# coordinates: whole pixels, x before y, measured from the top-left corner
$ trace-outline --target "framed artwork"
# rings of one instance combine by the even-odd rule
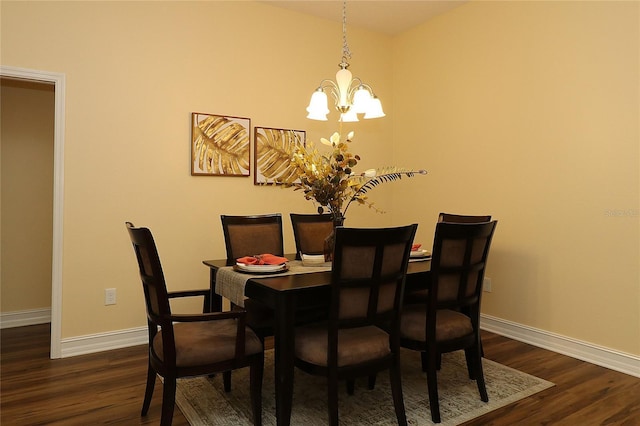
[[[254,127],[254,185],[271,184],[277,184],[279,180],[286,180],[290,178],[295,171],[290,162],[291,156],[296,146],[301,145],[305,145],[306,132],[299,130],[281,129],[262,127]]]
[[[192,127],[191,154],[191,175],[220,176],[250,176],[250,118],[216,115],[193,112],[191,117]]]

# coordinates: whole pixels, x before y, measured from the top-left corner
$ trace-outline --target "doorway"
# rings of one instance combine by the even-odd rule
[[[53,187],[51,271],[51,334],[50,359],[61,358],[61,315],[62,277],[62,244],[63,202],[64,148],[65,78],[64,74],[5,66],[0,66],[0,76],[13,79],[39,83],[52,84],[54,88],[54,122],[53,155]]]

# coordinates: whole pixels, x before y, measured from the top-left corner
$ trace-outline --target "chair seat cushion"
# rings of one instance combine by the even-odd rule
[[[182,367],[211,364],[228,360],[235,358],[235,351],[237,324],[235,319],[223,319],[225,320],[177,323],[173,325],[174,330],[176,350],[176,366]],[[260,353],[263,349],[261,341],[251,329],[245,327],[245,355]],[[153,343],[154,350],[160,360],[165,361],[162,349],[163,339],[163,333],[159,332],[155,337]]]
[[[468,335],[474,332],[471,321],[469,317],[459,312],[445,309],[437,311],[436,318],[436,341],[445,341],[454,339]],[[401,338],[424,342],[426,337],[426,330],[425,332],[427,310],[425,304],[410,304],[403,307],[401,322]]]
[[[338,367],[359,364],[371,360],[382,358],[391,353],[388,333],[375,326],[359,327],[339,330],[338,339]],[[318,323],[296,328],[295,337],[295,353],[297,358],[312,364],[322,366],[327,366],[328,344],[328,332],[326,323]]]

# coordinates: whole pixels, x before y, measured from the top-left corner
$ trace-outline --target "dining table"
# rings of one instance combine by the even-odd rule
[[[275,318],[274,331],[274,354],[276,413],[277,425],[290,425],[293,395],[295,332],[296,313],[309,308],[316,308],[322,306],[329,306],[330,298],[331,268],[319,268],[315,266],[304,267],[300,261],[290,261],[296,265],[294,272],[290,271],[285,274],[266,275],[262,274],[248,275],[242,273],[243,279],[244,297],[251,298],[273,309]],[[216,287],[216,278],[219,271],[224,268],[225,274],[238,273],[232,268],[236,261],[227,259],[203,260],[203,264],[210,268],[211,312],[222,311],[223,307],[222,300],[225,292]],[[405,286],[405,292],[429,287],[430,258],[424,259],[413,259],[408,264]],[[295,254],[284,255],[289,259],[295,259]]]

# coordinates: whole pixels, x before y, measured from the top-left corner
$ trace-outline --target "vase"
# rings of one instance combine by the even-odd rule
[[[325,262],[329,262],[332,261],[335,244],[335,237],[336,227],[343,226],[345,218],[341,215],[337,215],[339,216],[334,216],[333,221],[333,227],[331,233],[325,238],[323,251],[324,253]]]

